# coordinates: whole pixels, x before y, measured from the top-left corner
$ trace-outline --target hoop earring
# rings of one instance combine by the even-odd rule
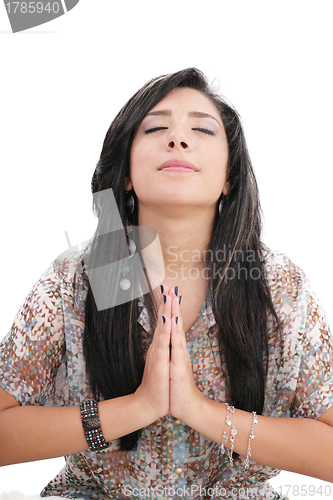
[[[128,220],[128,215],[131,215],[133,213],[135,206],[135,201],[133,196],[130,191],[126,191],[126,198],[125,205],[127,213],[128,213],[126,223],[125,229],[125,233],[127,241],[129,254],[129,259],[134,255],[136,250],[136,246],[133,240],[128,237],[129,233],[133,230],[132,224]],[[125,291],[129,289],[131,285],[130,280],[126,276],[130,270],[130,266],[128,263],[127,258],[125,258],[121,266],[121,272],[123,276],[119,284],[120,288]]]
[[[223,215],[222,214],[223,209],[224,201],[225,196],[222,194],[218,207],[219,216]]]
[[[133,213],[135,206],[135,202],[133,194],[132,195],[131,191],[125,191],[125,207],[128,215],[130,215]]]

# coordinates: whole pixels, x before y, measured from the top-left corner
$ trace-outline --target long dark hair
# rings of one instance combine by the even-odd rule
[[[125,176],[129,175],[130,153],[132,144],[137,128],[147,113],[163,99],[174,88],[187,87],[200,91],[212,101],[220,113],[227,137],[229,152],[228,179],[230,186],[227,196],[221,195],[223,206],[221,213],[216,215],[209,249],[213,258],[209,264],[211,268],[211,289],[213,300],[213,312],[217,323],[220,355],[226,367],[231,403],[237,408],[261,414],[263,410],[268,363],[267,314],[271,313],[279,329],[279,321],[274,309],[264,271],[263,249],[260,241],[261,229],[260,205],[257,186],[246,144],[240,118],[234,108],[211,89],[203,73],[193,67],[175,73],[155,78],[142,87],[123,107],[111,124],[105,138],[101,154],[92,179],[92,192],[96,193],[112,187],[122,223],[126,223],[125,192]],[[144,367],[144,362],[139,325],[137,321],[139,310],[137,299],[98,311],[92,291],[89,286],[85,309],[84,352],[87,372],[93,393],[97,399],[109,399],[133,393],[141,383]],[[121,449],[130,450],[136,446],[140,430],[120,438]],[[151,316],[155,314],[151,293],[144,297]],[[130,221],[137,226],[138,215],[135,208]],[[101,216],[101,207],[95,206],[96,213]],[[217,259],[213,256],[220,255],[222,250],[224,257]]]

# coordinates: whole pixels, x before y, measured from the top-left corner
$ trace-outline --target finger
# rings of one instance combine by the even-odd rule
[[[154,332],[153,341],[156,343],[157,336],[164,335],[168,335],[168,341],[170,342],[171,325],[170,318],[170,314],[171,304],[164,304],[163,295],[162,296],[162,301],[159,307],[158,311],[156,327]],[[170,298],[169,301],[170,303]]]
[[[167,293],[169,291],[169,287],[162,285],[160,285],[161,297],[161,299],[158,310],[158,320],[162,320],[162,315],[169,317],[171,316],[171,304],[170,299]],[[161,324],[161,322],[158,323]]]
[[[171,318],[171,341],[172,347],[177,347],[181,345],[180,343],[179,326],[178,327],[179,316],[176,316]]]
[[[156,343],[156,347],[160,347],[164,349],[169,348],[170,343],[171,329],[171,321],[170,317],[167,317],[163,315],[159,318],[159,326],[160,327],[155,330],[156,334],[156,340],[154,334],[154,338]]]
[[[179,331],[178,322],[176,324],[176,317],[171,319],[171,348],[170,359],[172,364],[177,367],[181,370],[184,364],[184,349],[187,349],[186,344],[184,347],[182,340],[181,335]],[[179,317],[178,320],[179,322]]]
[[[170,318],[171,316],[172,299],[170,295],[162,294],[162,315],[164,315],[166,317]]]
[[[171,318],[171,343],[172,347],[186,349],[187,351],[186,338],[185,333],[184,333],[182,320],[180,315]]]
[[[161,284],[160,286],[160,290],[162,295],[164,294],[168,295],[170,290],[170,289],[167,285]]]
[[[179,345],[181,345],[187,349],[186,342],[185,333],[183,328],[183,324],[181,314],[181,309],[180,305],[181,301],[181,296],[175,296],[172,301],[172,306],[171,304],[172,310],[171,319],[175,321],[171,321],[171,336],[174,330],[175,337],[179,337],[180,343]],[[172,338],[171,341],[172,343]]]
[[[180,315],[180,307],[182,296],[174,296],[172,300],[171,307],[171,317],[175,317]]]
[[[171,289],[170,288],[169,295],[173,298],[177,296],[179,296],[179,287],[177,286],[175,287]]]

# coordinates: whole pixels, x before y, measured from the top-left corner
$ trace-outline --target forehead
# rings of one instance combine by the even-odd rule
[[[199,91],[186,87],[181,87],[174,89],[157,104],[151,111],[163,110],[167,109],[174,113],[178,111],[191,112],[196,111],[209,113],[221,121],[220,113],[212,101]]]

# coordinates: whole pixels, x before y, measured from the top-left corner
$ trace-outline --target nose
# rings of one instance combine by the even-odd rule
[[[188,148],[188,144],[184,141],[180,141],[179,144],[182,149],[184,149]],[[168,146],[170,149],[174,149],[176,145],[174,141],[170,141],[168,144]]]
[[[190,141],[188,137],[186,135],[181,129],[177,127],[170,129],[170,131],[166,139],[167,145],[167,149],[171,150],[178,149],[189,149],[190,147]]]

